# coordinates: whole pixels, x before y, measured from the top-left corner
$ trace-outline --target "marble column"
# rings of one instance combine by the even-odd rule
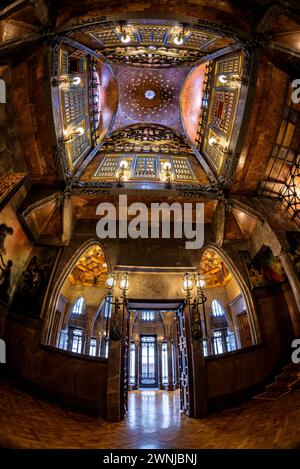
[[[300,336],[300,283],[297,272],[294,265],[290,255],[287,250],[283,250],[278,257],[280,260],[287,276],[292,290],[294,295],[298,311],[299,312],[291,312],[291,319],[293,326],[295,336]]]

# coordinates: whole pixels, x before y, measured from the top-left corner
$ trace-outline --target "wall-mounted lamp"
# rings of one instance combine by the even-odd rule
[[[182,45],[183,44],[186,33],[185,28],[186,27],[182,26],[182,30],[175,36],[173,40],[174,44],[178,45]]]
[[[228,76],[221,74],[223,75],[219,75],[218,78],[219,82],[225,85],[228,84],[228,85],[238,83],[242,83],[243,81],[243,79],[238,77],[232,76]]]
[[[227,148],[223,147],[215,137],[210,137],[208,140],[208,144],[213,147],[215,147],[217,148],[225,154],[229,155],[229,154],[233,153]]]
[[[78,86],[80,85],[82,81],[81,77],[77,76],[73,76],[75,77],[65,78],[60,78],[62,79],[54,78],[52,80],[52,84],[53,86],[57,86],[61,84],[69,84],[74,86]]]
[[[164,162],[162,166],[163,169],[165,173],[165,186],[166,188],[170,188],[171,186],[171,163],[169,162]]]
[[[84,133],[85,132],[83,127],[77,127],[75,131],[71,133],[61,140],[64,140],[62,141],[67,142],[78,136],[82,136]]]
[[[124,183],[123,180],[125,171],[128,167],[128,163],[126,160],[122,160],[120,164],[120,169],[117,176],[117,182],[116,186],[119,187],[124,187]]]
[[[121,23],[120,30],[120,34],[121,34],[120,38],[121,42],[125,44],[130,42],[131,40],[130,36],[126,30]]]
[[[204,276],[202,274],[198,273],[196,275],[196,284],[197,290],[205,288],[205,283]]]
[[[181,34],[180,34],[174,38],[174,43],[177,45],[182,45],[183,43],[183,38]]]
[[[129,43],[130,41],[130,36],[126,33],[124,33],[121,37],[120,39],[122,43]]]

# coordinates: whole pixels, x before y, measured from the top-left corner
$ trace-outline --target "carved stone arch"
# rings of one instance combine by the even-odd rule
[[[137,311],[136,313],[135,311],[134,316],[131,322],[130,323],[129,337],[132,337],[133,335],[134,326],[135,322],[137,319]]]
[[[244,297],[245,302],[248,314],[249,321],[252,339],[253,343],[259,343],[261,338],[260,335],[260,330],[258,317],[256,311],[254,300],[251,290],[249,286],[243,276],[240,270],[234,261],[229,252],[214,243],[208,243],[202,247],[200,251],[199,263],[206,249],[212,249],[222,258],[237,281]]]
[[[104,295],[100,300],[98,307],[97,307],[93,316],[91,320],[91,331],[95,330],[94,329],[95,323],[97,320],[99,316],[106,297],[106,295]]]
[[[87,308],[86,302],[83,296],[82,295],[77,297],[76,298],[69,306],[68,305],[67,311],[63,320],[62,327],[63,330],[68,324],[69,319],[72,311],[73,307],[76,303],[81,297],[84,299],[84,304],[85,314],[86,312],[86,306]]]
[[[98,238],[94,237],[86,241],[77,248],[71,257],[67,264],[67,266],[62,269],[57,279],[51,288],[52,293],[48,301],[48,304],[43,313],[43,318],[45,321],[41,340],[43,344],[48,344],[50,340],[53,321],[54,319],[56,306],[60,292],[69,274],[74,268],[76,264],[79,259],[84,253],[88,248],[94,245],[99,245],[102,250],[108,267],[108,271],[112,270],[111,262],[109,257],[105,248]],[[57,267],[57,269],[63,265],[64,260],[62,256]]]
[[[165,315],[161,312],[159,312],[159,315],[162,322],[164,333],[164,339],[162,340],[166,340],[168,338],[167,329],[164,318],[163,316]]]

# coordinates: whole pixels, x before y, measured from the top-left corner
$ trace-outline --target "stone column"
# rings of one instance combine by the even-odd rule
[[[173,364],[172,347],[172,343],[170,338],[169,338],[167,343],[167,347],[168,365],[168,390],[174,390],[175,388],[173,383],[174,379],[173,374]]]
[[[292,290],[294,295],[298,310],[298,313],[292,313],[291,318],[295,335],[296,336],[300,336],[300,282],[297,273],[290,255],[287,250],[283,250],[278,257],[282,264],[289,281]]]
[[[121,420],[121,411],[120,407],[121,399],[120,391],[121,391],[120,381],[121,377],[121,341],[119,340],[117,341],[110,341],[108,365],[107,392],[107,407],[106,411],[107,415],[107,420],[116,422]]]
[[[84,353],[88,355],[89,355],[90,349],[90,342],[91,336],[90,334],[86,334],[85,337],[84,345],[82,353]],[[84,341],[84,337],[83,335],[83,339]]]
[[[206,363],[203,355],[202,344],[200,340],[191,339],[192,365],[193,381],[194,393],[193,391],[194,399],[194,418],[201,418],[207,415],[207,391],[208,385]]]
[[[100,356],[101,346],[101,336],[98,335],[98,337],[96,337],[96,356],[98,357]]]

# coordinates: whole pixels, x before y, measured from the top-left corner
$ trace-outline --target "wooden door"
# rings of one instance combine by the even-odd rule
[[[246,311],[236,316],[237,317],[239,330],[241,342],[241,346],[244,347],[248,347],[252,345],[252,341],[250,327],[247,313]]]

